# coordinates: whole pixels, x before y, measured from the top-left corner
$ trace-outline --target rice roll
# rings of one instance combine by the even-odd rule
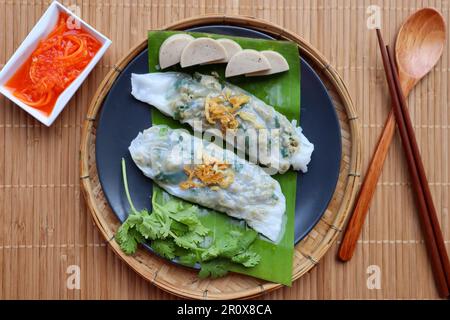
[[[142,172],[170,194],[183,199],[217,211],[225,213],[232,217],[245,220],[248,225],[272,241],[278,241],[282,236],[283,222],[285,214],[285,198],[281,190],[280,184],[258,166],[248,162],[233,153],[214,144],[193,136],[183,129],[172,129],[164,125],[157,125],[143,131],[131,142],[129,149],[132,159]]]
[[[236,86],[212,76],[196,73],[192,76],[184,73],[173,72],[163,73],[132,74],[131,78],[132,86],[132,95],[137,99],[152,105],[165,114],[183,123],[188,124],[197,131],[208,131],[213,135],[221,138],[226,142],[235,146],[249,155],[249,161],[263,165],[269,174],[284,173],[291,167],[295,170],[306,172],[314,147],[302,133],[302,129],[296,126],[295,120],[291,122],[283,115],[261,100],[242,89]]]

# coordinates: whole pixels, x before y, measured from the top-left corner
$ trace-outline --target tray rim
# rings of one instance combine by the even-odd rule
[[[320,244],[311,254],[298,253],[305,257],[303,263],[293,275],[293,281],[299,278],[315,266],[332,245],[342,229],[346,219],[352,209],[358,188],[361,165],[361,126],[350,95],[344,81],[323,55],[298,35],[275,24],[254,17],[231,15],[205,15],[186,19],[165,26],[160,30],[178,30],[212,24],[225,24],[251,28],[269,34],[276,38],[296,42],[301,53],[316,71],[318,70],[325,75],[335,88],[345,110],[350,131],[350,138],[351,146],[349,166],[345,176],[345,186],[342,190],[343,194],[336,216],[332,223],[327,223],[329,227]],[[147,47],[147,38],[145,38],[114,65],[100,84],[90,103],[88,112],[84,121],[80,143],[80,171],[81,189],[90,213],[101,234],[107,241],[115,253],[137,273],[158,287],[173,294],[185,298],[206,299],[220,299],[251,298],[276,289],[284,285],[264,281],[253,288],[231,293],[210,293],[206,290],[194,293],[179,286],[172,285],[157,278],[158,272],[152,273],[142,267],[146,254],[141,248],[135,256],[128,256],[123,253],[115,241],[111,241],[114,235],[107,221],[103,218],[101,212],[103,208],[98,205],[94,189],[98,187],[93,185],[94,177],[90,177],[90,159],[92,155],[91,135],[95,132],[95,123],[104,100],[116,78],[134,57]],[[303,239],[295,248],[302,245]],[[338,183],[341,179],[341,171]],[[180,270],[184,268],[177,266]],[[337,190],[337,185],[333,197]],[[310,232],[314,231],[316,226]]]

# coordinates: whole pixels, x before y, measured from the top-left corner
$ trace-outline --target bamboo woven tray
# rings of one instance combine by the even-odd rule
[[[120,249],[113,237],[120,224],[106,201],[98,179],[95,157],[95,144],[97,119],[104,100],[116,78],[130,61],[147,47],[147,39],[145,39],[114,66],[100,85],[92,101],[84,123],[81,141],[80,178],[85,199],[95,222],[100,231],[116,254],[145,279],[162,289],[181,297],[199,299],[225,299],[250,298],[281,287],[281,285],[238,274],[230,274],[224,278],[200,280],[195,270],[173,264],[143,249],[139,249],[135,256],[127,256]],[[297,35],[271,23],[250,17],[236,16],[209,15],[188,19],[167,26],[163,29],[180,30],[210,24],[222,24],[242,26],[262,31],[278,39],[293,41],[298,44],[300,54],[316,71],[326,86],[334,105],[340,122],[342,139],[342,155],[339,179],[332,199],[322,218],[313,229],[295,248],[293,279],[298,279],[316,265],[338,236],[351,209],[357,190],[361,161],[361,149],[360,124],[347,89],[339,75],[321,54]]]

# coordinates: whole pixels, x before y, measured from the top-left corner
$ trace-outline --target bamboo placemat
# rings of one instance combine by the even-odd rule
[[[142,279],[117,258],[103,241],[92,221],[80,192],[78,158],[81,127],[90,100],[100,82],[116,61],[145,36],[145,32],[188,17],[209,13],[249,15],[271,21],[297,33],[323,53],[339,72],[348,86],[363,125],[363,168],[364,172],[384,122],[389,107],[387,90],[374,32],[366,28],[367,7],[374,4],[381,7],[383,36],[392,43],[400,23],[419,7],[434,6],[450,21],[450,6],[448,0],[346,0],[262,1],[240,0],[213,1],[209,0],[109,1],[61,1],[66,5],[76,4],[85,20],[113,40],[111,48],[51,128],[42,126],[2,96],[0,100],[0,260],[0,298],[44,298],[83,299],[87,298],[152,299],[173,298]],[[344,265],[336,261],[337,242],[315,268],[291,286],[268,294],[264,298],[289,299],[334,299],[437,298],[413,199],[400,143],[396,135],[388,157],[359,245],[352,261]],[[447,246],[450,242],[448,213],[450,176],[449,171],[449,138],[450,116],[448,101],[450,62],[447,47],[442,59],[431,74],[421,82],[411,94],[408,101]],[[7,61],[51,1],[22,1],[0,0],[0,68]],[[374,265],[381,273],[381,289],[368,289],[368,276]],[[78,266],[80,273],[80,289],[67,289],[75,284],[70,281],[71,266]]]

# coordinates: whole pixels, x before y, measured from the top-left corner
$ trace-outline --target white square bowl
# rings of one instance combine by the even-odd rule
[[[51,125],[64,108],[85,79],[104,54],[111,43],[110,40],[74,14],[68,9],[54,0],[31,31],[0,72],[0,92],[39,121],[47,126]],[[102,45],[94,57],[85,68],[78,76],[60,95],[57,100],[53,109],[49,115],[27,105],[15,97],[4,85],[24,63],[36,48],[40,40],[46,37],[53,29],[57,22],[60,12],[64,12],[73,17],[75,22],[79,22],[80,26],[92,36],[96,38]]]

